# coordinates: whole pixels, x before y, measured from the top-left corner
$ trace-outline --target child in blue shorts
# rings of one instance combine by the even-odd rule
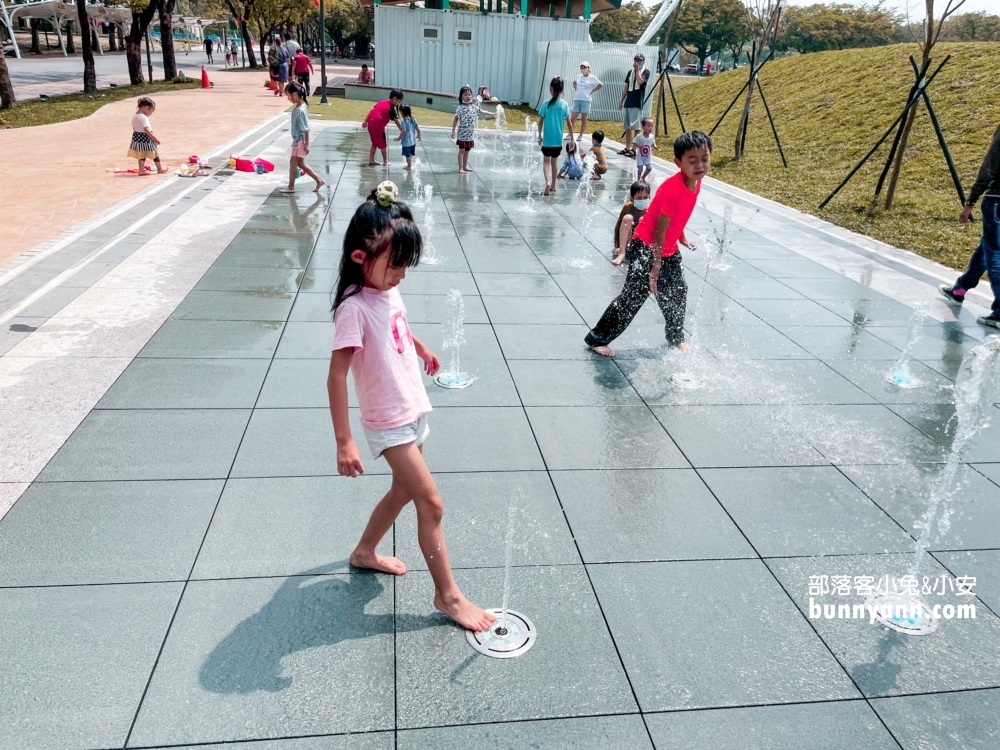
[[[655,138],[653,134],[654,120],[648,117],[641,120],[642,133],[634,137],[633,142],[636,154],[637,180],[646,180],[652,172],[652,149],[655,145]]]
[[[406,165],[405,169],[411,169],[412,163],[412,159],[415,155],[416,149],[416,142],[422,139],[418,123],[412,116],[412,111],[409,105],[404,105],[400,106],[400,111],[402,118],[400,125],[401,129],[398,137],[393,140],[397,141],[401,141],[402,150],[402,154],[406,159]]]

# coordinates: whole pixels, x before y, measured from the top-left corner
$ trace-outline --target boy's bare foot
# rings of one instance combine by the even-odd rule
[[[605,345],[601,345],[599,346],[590,347],[593,352],[602,356],[609,357],[615,357],[613,350],[609,347]]]
[[[434,599],[435,608],[453,620],[462,627],[476,632],[487,630],[496,620],[495,616],[471,603],[460,594],[447,604],[440,594],[436,593]]]
[[[377,571],[397,575],[402,575],[406,573],[406,566],[402,561],[395,557],[387,556],[383,556],[373,553],[360,553],[356,550],[349,556],[349,562],[352,567]]]
[[[686,342],[681,342],[675,346],[681,352],[687,353],[691,351],[691,346]]]
[[[411,170],[411,166],[408,165],[403,168],[406,170]]]
[[[368,166],[372,167],[374,166],[378,166],[378,163],[374,161],[369,161],[367,165]]]
[[[325,181],[321,179],[319,181],[318,179],[316,186],[313,191],[318,193],[321,188],[325,185]]]

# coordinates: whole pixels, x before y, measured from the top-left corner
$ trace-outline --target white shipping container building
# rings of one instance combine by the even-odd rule
[[[651,85],[656,76],[657,47],[591,42],[589,18],[563,18],[503,12],[474,12],[449,9],[430,9],[407,5],[377,4],[374,9],[376,47],[375,64],[378,86],[456,96],[464,84],[476,90],[483,84],[501,101],[538,107],[548,96],[548,82],[557,74],[566,80],[565,99],[571,103],[573,98],[572,84],[584,59],[591,63],[591,70],[605,85],[594,97],[590,116],[594,119],[618,120],[618,101],[635,53],[641,51],[651,72]],[[647,115],[653,103],[650,97],[645,107]],[[589,16],[590,3],[585,6]]]

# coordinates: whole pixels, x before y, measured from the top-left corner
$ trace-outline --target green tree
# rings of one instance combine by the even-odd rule
[[[894,14],[878,5],[870,6],[857,6],[831,3],[789,8],[783,13],[776,47],[782,50],[793,49],[803,53],[828,50],[879,46],[892,43],[896,33],[897,19]]]
[[[257,30],[262,60],[265,59],[267,42],[277,32],[281,32],[302,21],[313,13],[315,8],[311,0],[256,0],[249,15]]]
[[[591,25],[590,35],[593,42],[608,42],[631,43],[636,42],[649,23],[658,6],[647,9],[641,2],[634,1],[622,4],[620,8],[616,10],[602,12],[595,17]]]
[[[355,42],[356,49],[367,50],[367,45],[374,36],[374,27],[373,20],[355,0],[329,0],[325,5],[327,35],[343,52],[350,41]]]
[[[684,49],[698,58],[699,68],[703,67],[705,60],[723,50],[740,46],[751,37],[746,8],[739,0],[686,0],[677,16],[671,38]]]
[[[970,41],[986,41],[995,42],[1000,41],[1000,16],[988,14],[984,12],[972,12],[957,16],[947,22],[943,36],[947,38],[965,42]]]

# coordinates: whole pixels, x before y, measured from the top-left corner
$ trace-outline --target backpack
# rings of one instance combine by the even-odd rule
[[[272,65],[274,64],[278,64],[281,58],[278,49],[275,47],[273,47],[268,50],[267,57],[268,63]]]

